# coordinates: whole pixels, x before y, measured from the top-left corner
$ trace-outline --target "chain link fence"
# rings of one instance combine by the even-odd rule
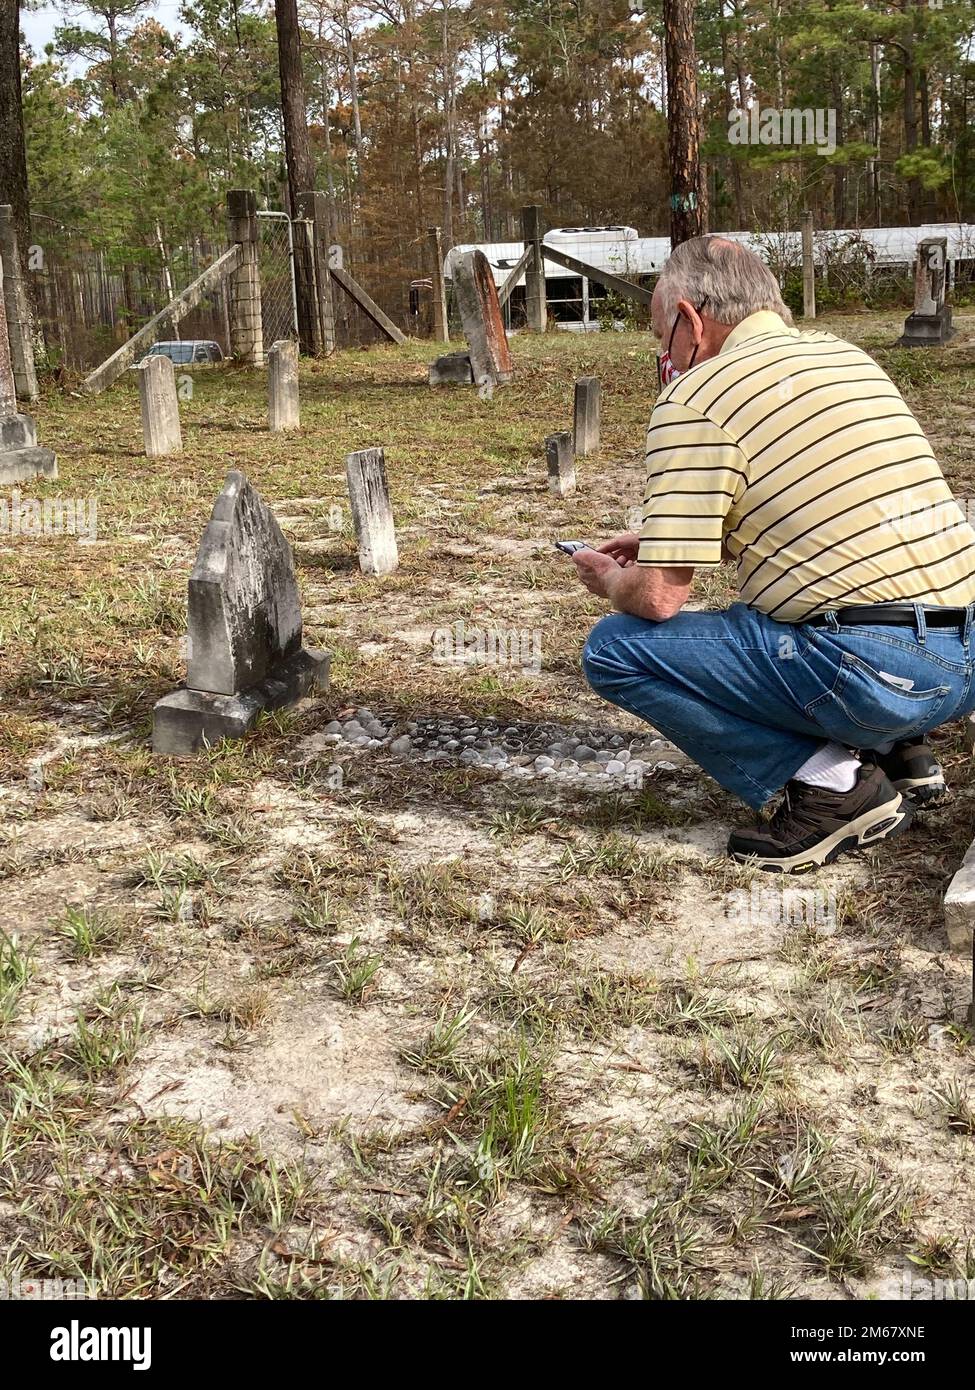
[[[92,245],[82,231],[37,212],[31,217],[31,244],[27,250],[29,284],[44,344],[40,365],[53,369],[87,372],[108,357],[226,249],[203,235],[162,254],[156,248],[134,247],[107,251]],[[229,328],[225,288],[221,283],[180,322],[178,337],[214,340],[227,352]]]
[[[259,244],[258,248],[261,294],[263,344],[266,352],[274,342],[285,339],[298,339],[295,288],[294,253],[294,238],[291,220],[286,213],[258,211]]]

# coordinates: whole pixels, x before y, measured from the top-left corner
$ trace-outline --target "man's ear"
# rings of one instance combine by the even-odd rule
[[[688,319],[692,330],[692,340],[696,346],[700,346],[704,336],[704,323],[697,309],[692,302],[686,299],[679,299],[677,303],[678,312]]]

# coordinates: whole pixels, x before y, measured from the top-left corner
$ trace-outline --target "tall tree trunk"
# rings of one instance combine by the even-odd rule
[[[916,151],[918,144],[917,74],[915,55],[914,7],[911,0],[904,0],[904,11],[910,16],[910,27],[906,30],[904,42],[901,46],[903,57],[903,116],[905,152],[909,154]],[[917,224],[921,218],[921,193],[920,180],[914,177],[907,180],[907,211],[909,224]]]
[[[920,67],[918,76],[921,137],[921,143],[924,148],[930,148],[932,144],[931,117],[928,72],[926,67]],[[937,220],[937,195],[934,189],[922,189],[922,221],[932,222]]]
[[[838,163],[833,166],[833,205],[834,227],[839,228],[846,227],[846,170],[844,164]],[[842,146],[845,135],[844,91],[838,62],[834,60],[831,73],[832,97],[836,118],[836,147]]]
[[[30,226],[28,181],[24,132],[19,42],[19,0],[5,0],[0,6],[0,202],[10,204],[17,238],[23,279],[28,299],[29,313],[34,314],[33,278],[28,268],[28,249],[32,242]]]
[[[707,231],[707,194],[700,163],[696,55],[693,25],[694,0],[663,0],[663,13],[667,76],[668,144],[671,191],[670,235],[673,247]]]
[[[741,165],[735,157],[731,155],[730,162],[731,178],[734,198],[735,220],[735,230],[745,230]],[[726,104],[726,116],[730,117],[731,112],[735,107],[732,91],[728,38],[726,25],[722,21],[721,32],[721,48]]]
[[[879,228],[882,224],[882,206],[880,176],[880,146],[882,133],[881,84],[881,53],[879,43],[873,42],[870,47],[871,81],[873,108],[873,141],[876,147],[876,154],[869,159],[870,186],[874,223]]]
[[[356,182],[358,182],[359,172],[358,166],[361,158],[362,140],[362,132],[356,64],[356,56],[353,35],[346,10],[345,23],[345,33],[350,92],[350,100],[352,108],[355,150],[356,154]]]
[[[309,144],[297,0],[275,0],[282,115],[289,189],[289,212],[293,218],[296,214],[297,193],[314,189],[315,172]]]
[[[453,201],[453,188],[455,173],[455,148],[454,125],[456,85],[455,55],[451,48],[448,21],[448,0],[443,0],[441,34],[444,77],[444,142],[445,148],[443,214],[442,222],[445,254],[454,246]]]
[[[282,113],[288,182],[288,209],[292,219],[298,216],[298,194],[315,189],[315,169],[309,145],[297,0],[275,0]],[[318,309],[315,299],[313,268],[308,255],[307,239],[296,235],[294,260],[299,342],[302,352],[312,354],[320,348],[320,335],[317,329]]]

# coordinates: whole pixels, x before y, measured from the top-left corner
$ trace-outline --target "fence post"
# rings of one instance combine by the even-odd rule
[[[228,278],[231,355],[242,362],[252,365],[261,365],[264,359],[259,258],[259,234],[256,210],[256,194],[251,190],[229,190],[227,196],[228,234],[230,243],[238,245],[240,252],[239,264]]]
[[[540,211],[539,206],[529,206],[522,209],[522,229],[525,249],[531,248],[532,254],[525,272],[527,320],[528,329],[544,333],[547,322],[547,314]]]
[[[428,232],[432,265],[433,315],[433,337],[435,341],[448,342],[449,336],[447,310],[443,268],[442,235],[440,227],[430,227]]]
[[[299,216],[307,220],[311,227],[311,260],[318,321],[318,351],[328,354],[334,350],[336,342],[333,288],[329,265],[329,248],[330,240],[327,196],[323,192],[305,191],[298,193],[296,201]]]
[[[803,318],[816,318],[814,245],[813,240],[813,215],[811,209],[801,213],[803,297]]]
[[[10,204],[2,204],[0,208],[0,261],[3,273],[3,288],[12,365],[17,397],[34,401],[38,395],[33,346],[26,288],[23,278],[15,225]]]

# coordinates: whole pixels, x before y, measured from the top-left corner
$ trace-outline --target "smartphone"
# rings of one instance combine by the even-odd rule
[[[557,541],[554,543],[557,549],[570,556],[581,549],[591,548],[587,543],[575,540],[568,540],[566,541]]]

